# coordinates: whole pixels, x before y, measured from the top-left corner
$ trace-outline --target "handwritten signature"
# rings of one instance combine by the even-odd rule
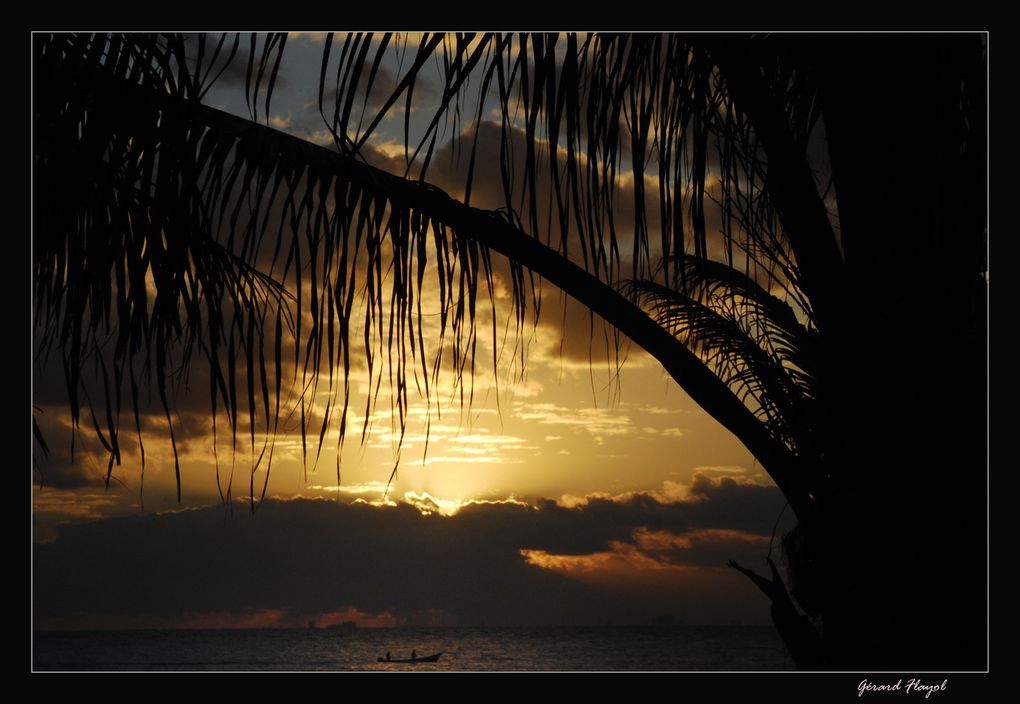
[[[936,692],[946,691],[948,682],[947,678],[940,684],[925,684],[920,679],[912,678],[907,680],[906,685],[901,678],[895,683],[877,684],[865,679],[858,684],[858,696],[862,697],[867,693],[876,693],[893,692],[923,694],[926,699]]]

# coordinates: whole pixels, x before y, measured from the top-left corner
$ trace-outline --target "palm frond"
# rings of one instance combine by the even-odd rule
[[[766,187],[775,177],[747,117],[735,105],[715,65],[719,45],[676,35],[423,35],[395,91],[366,123],[359,118],[391,36],[349,35],[331,60],[334,39],[327,40],[319,87],[321,111],[335,138],[331,151],[202,105],[222,55],[230,62],[239,44],[221,38],[207,55],[206,38],[54,35],[36,41],[36,230],[34,257],[39,354],[60,350],[75,426],[79,422],[83,367],[90,358],[116,389],[106,391],[106,426],[94,428],[117,457],[120,379],[128,375],[137,427],[137,377],[153,380],[174,441],[169,382],[184,379],[196,351],[208,364],[212,409],[225,408],[235,446],[244,419],[253,463],[272,457],[285,366],[296,376],[303,449],[307,457],[306,424],[318,415],[316,458],[334,427],[339,447],[348,433],[353,355],[364,358],[371,382],[364,415],[369,418],[385,375],[394,391],[394,410],[402,437],[412,382],[430,399],[447,353],[463,400],[470,404],[479,298],[493,300],[492,249],[508,256],[517,330],[539,306],[533,272],[570,292],[651,352],[700,404],[741,438],[803,509],[806,500],[788,431],[776,431],[774,419],[792,404],[769,379],[765,424],[727,389],[734,380],[764,390],[766,378],[749,377],[734,366],[754,356],[736,331],[755,342],[764,359],[794,360],[799,329],[778,304],[750,285],[756,272],[725,276],[706,261],[720,246],[728,263],[766,268],[777,284],[813,297],[795,241],[777,230]],[[438,59],[443,94],[407,159],[407,180],[368,166],[361,153],[386,111],[404,101],[407,146],[412,94],[433,59]],[[470,207],[480,127],[489,95],[498,104],[503,202],[500,213]],[[681,342],[613,289],[624,272],[684,297],[683,322],[709,340]],[[270,37],[249,47],[245,94],[253,120],[268,110],[284,38]],[[472,133],[463,204],[426,183],[436,146],[444,133],[455,143]],[[691,294],[703,297],[738,296],[766,323],[760,331],[745,329]],[[421,303],[426,276],[434,276],[438,290],[439,330],[426,326]],[[466,89],[480,76],[471,130],[461,123]],[[803,396],[810,365],[801,359],[802,379],[791,371],[774,375]],[[781,134],[809,128],[811,119],[794,110]],[[724,218],[718,231],[709,225],[712,203],[720,203]],[[322,102],[329,83],[338,95],[332,112]],[[720,320],[736,326],[730,335],[711,337]],[[627,218],[622,217],[624,177],[631,179]],[[658,193],[657,226],[646,200]],[[358,314],[363,340],[354,339]],[[258,434],[271,444],[258,451]]]
[[[83,37],[59,35],[36,42],[35,141],[35,232],[33,249],[38,355],[59,350],[68,393],[72,423],[77,427],[83,403],[83,370],[90,359],[102,380],[106,424],[101,429],[90,399],[85,399],[100,443],[110,452],[110,467],[120,463],[119,422],[123,379],[129,376],[137,431],[140,437],[137,378],[152,379],[170,429],[178,479],[179,467],[168,383],[187,376],[188,365],[196,349],[208,359],[211,379],[237,427],[234,357],[229,357],[230,373],[223,374],[221,349],[246,348],[249,412],[254,436],[255,401],[251,381],[259,376],[265,389],[266,368],[256,369],[252,356],[270,311],[288,318],[287,293],[280,282],[259,270],[252,252],[217,239],[217,220],[227,212],[207,186],[219,176],[229,149],[187,118],[187,105],[196,103],[202,86],[188,72],[181,37]],[[237,192],[238,203],[248,194]]]
[[[647,281],[628,282],[625,288],[649,306],[656,321],[679,338],[686,347],[696,354],[733,393],[752,409],[774,438],[798,454],[809,455],[812,449],[811,409],[814,401],[813,377],[810,366],[800,367],[811,356],[812,334],[798,322],[790,308],[758,287],[754,282],[724,266],[701,260],[692,260],[683,266],[691,270],[685,279],[686,285],[678,290]]]

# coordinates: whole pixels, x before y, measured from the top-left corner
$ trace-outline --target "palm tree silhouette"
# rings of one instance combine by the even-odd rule
[[[199,358],[209,367],[211,409],[225,408],[234,440],[247,429],[252,453],[271,463],[284,371],[300,372],[302,438],[322,372],[332,400],[317,431],[319,450],[331,426],[343,443],[351,401],[351,354],[364,354],[377,389],[387,358],[403,430],[409,385],[434,394],[447,343],[461,394],[475,367],[476,311],[497,277],[492,251],[506,257],[518,332],[537,311],[536,275],[562,289],[653,355],[692,398],[747,446],[787,497],[800,525],[785,541],[791,593],[805,613],[822,620],[822,649],[801,665],[847,668],[980,668],[985,660],[985,345],[985,52],[981,35],[918,36],[426,35],[407,46],[403,72],[373,119],[362,115],[392,36],[353,35],[325,40],[318,103],[334,144],[323,148],[264,126],[286,37],[252,38],[245,70],[251,121],[210,108],[201,99],[239,50],[230,37],[47,35],[34,38],[34,272],[37,355],[60,355],[75,426],[85,408],[109,457],[108,478],[120,460],[120,399],[129,396],[140,443],[139,394],[154,385],[172,432],[173,383]],[[371,136],[386,114],[404,106],[408,169],[401,176],[370,164]],[[462,200],[428,183],[437,141],[450,126],[466,161]],[[410,139],[412,95],[437,58],[442,92],[421,136]],[[478,170],[499,168],[504,202],[486,210],[471,205]],[[499,164],[476,163],[483,124],[499,133]],[[87,366],[103,388],[102,424],[80,391]],[[438,330],[425,322],[421,300],[433,288],[439,301]],[[815,637],[799,627],[785,630],[796,653]],[[828,184],[818,182],[819,153],[831,162]],[[364,340],[352,336],[355,315],[364,319]],[[256,430],[271,438],[258,453]],[[483,98],[463,105],[470,88]],[[633,194],[622,201],[624,175]]]

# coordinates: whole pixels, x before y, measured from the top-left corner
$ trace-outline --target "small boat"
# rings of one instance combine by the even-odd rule
[[[407,663],[411,664],[424,663],[433,663],[437,662],[442,654],[442,652],[436,654],[408,659],[388,659],[381,657],[378,658],[378,662],[385,663]]]

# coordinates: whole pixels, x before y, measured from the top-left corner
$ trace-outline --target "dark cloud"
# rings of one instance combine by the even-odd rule
[[[57,489],[74,489],[104,486],[109,455],[102,447],[93,429],[91,416],[86,408],[82,411],[80,431],[72,434],[70,415],[65,395],[56,394],[56,400],[47,396],[48,403],[43,403],[37,395],[34,399],[33,417],[46,445],[46,451],[37,443],[33,432],[32,447],[34,478],[37,484]],[[119,471],[115,466],[114,475]]]
[[[763,534],[769,533],[785,503],[782,493],[777,487],[742,483],[728,476],[712,479],[698,472],[693,479],[690,493],[701,500],[692,504],[692,510],[699,515],[704,526],[718,526],[723,525],[741,530]]]
[[[58,350],[44,358],[34,360],[33,365],[32,388],[33,404],[37,406],[46,406],[54,404],[67,405],[67,387],[60,361]],[[34,344],[37,349],[41,342],[41,331],[35,330]]]
[[[46,484],[66,488],[94,484],[98,472],[87,465],[88,454],[101,463],[104,477],[108,457],[97,436],[93,416],[107,439],[109,435],[105,393],[93,365],[82,368],[79,425],[74,437],[78,452],[71,456],[71,414],[66,384],[58,363],[51,362],[34,366],[33,414],[50,452],[46,455],[34,444],[35,457],[44,472]],[[186,383],[171,385],[170,404],[175,439],[179,452],[187,452],[194,443],[204,443],[212,431],[208,365],[202,359],[193,363]],[[139,378],[138,419],[143,439],[169,439],[167,418],[154,390]],[[123,378],[118,421],[117,400],[111,397],[111,415],[118,430],[121,452],[137,450],[137,433],[128,380]],[[240,432],[247,429],[245,378],[239,373]],[[228,432],[222,401],[219,402],[220,432]]]
[[[115,617],[144,613],[165,616],[183,612],[253,611],[265,608],[281,608],[319,614],[352,605],[369,612],[393,610],[406,613],[438,608],[470,621],[494,617],[517,623],[554,615],[547,605],[533,604],[528,595],[537,591],[551,596],[556,603],[584,603],[584,587],[525,563],[519,556],[487,542],[484,537],[459,529],[455,520],[425,517],[408,505],[386,510],[362,505],[338,505],[320,500],[267,503],[253,520],[243,515],[227,520],[219,508],[122,519],[65,527],[59,541],[36,546],[35,613],[41,618],[100,613]]]
[[[590,623],[612,618],[647,619],[659,612],[699,621],[699,604],[713,603],[721,618],[761,619],[760,604],[719,601],[723,592],[740,591],[738,576],[721,567],[728,558],[760,557],[761,543],[752,543],[732,529],[761,528],[776,515],[763,509],[748,517],[733,515],[743,496],[761,491],[767,507],[782,506],[775,489],[713,485],[700,501],[663,504],[641,494],[623,500],[597,499],[571,509],[546,501],[531,509],[517,504],[474,504],[451,517],[425,516],[408,504],[387,508],[313,500],[269,501],[252,518],[240,511],[230,518],[221,507],[114,518],[62,527],[59,539],[35,546],[34,612],[40,623],[78,617],[130,618],[143,614],[160,617],[189,613],[248,613],[272,608],[313,615],[354,607],[368,613],[388,612],[401,615],[438,609],[462,623]],[[639,574],[627,588],[611,588],[529,564],[521,550],[541,551],[555,555],[586,555],[619,550],[622,544],[662,563],[718,566],[692,581],[677,580],[674,591],[652,599],[643,593]],[[711,579],[722,589],[700,593]],[[686,594],[687,602],[674,601],[678,593]],[[706,534],[704,528],[730,528]]]
[[[364,66],[355,91],[355,99],[352,105],[352,111],[355,116],[359,115],[363,105],[366,111],[365,118],[374,119],[375,114],[395,92],[398,84],[398,76],[393,70],[384,64],[379,65],[370,85],[368,80],[372,69],[372,64],[369,60]],[[420,75],[415,82],[412,93],[411,110],[433,107],[439,95],[438,89],[432,81]],[[338,93],[335,84],[323,92],[323,109],[329,115],[337,103]],[[407,94],[405,90],[393,105],[393,110],[402,110],[406,105]],[[317,94],[314,101],[318,101]]]
[[[349,132],[352,138],[360,137],[359,129],[366,129],[396,90],[399,78],[393,69],[384,64],[379,64],[370,86],[368,78],[373,65],[369,60],[364,66],[360,77],[355,87],[349,115]],[[339,108],[342,115],[349,92],[339,94],[333,77],[326,81],[320,104],[319,93],[310,95],[300,110],[290,113],[282,129],[302,138],[320,142],[332,124],[334,112]],[[412,93],[411,112],[432,107],[438,96],[438,90],[432,81],[422,76],[416,80]],[[404,174],[406,161],[385,155],[367,143],[362,148],[362,156],[372,165],[394,173]],[[403,121],[407,95],[405,90],[388,110],[388,118]],[[413,145],[408,153],[414,152]]]
[[[203,67],[203,77],[208,70],[211,79],[219,74],[216,82],[220,85],[239,88],[243,90],[248,80],[249,65],[251,55],[249,50],[245,48],[239,48],[232,60],[227,63],[233,41],[228,39],[216,62],[210,66],[207,62]],[[277,72],[274,88],[274,92],[286,88],[290,82],[282,68]],[[257,77],[262,59],[261,47],[255,52],[256,59],[251,69],[251,80]],[[275,58],[274,54],[269,57],[264,70],[263,87],[268,80]],[[206,47],[208,51],[215,47],[215,43]],[[264,100],[264,87],[261,92]],[[242,39],[242,44],[247,40]]]
[[[35,479],[41,486],[62,489],[75,489],[87,487],[100,487],[105,485],[104,476],[97,466],[89,466],[82,453],[78,455],[81,461],[74,463],[70,462],[69,453],[61,451],[55,458],[52,452],[50,457],[41,458],[35,469]]]

